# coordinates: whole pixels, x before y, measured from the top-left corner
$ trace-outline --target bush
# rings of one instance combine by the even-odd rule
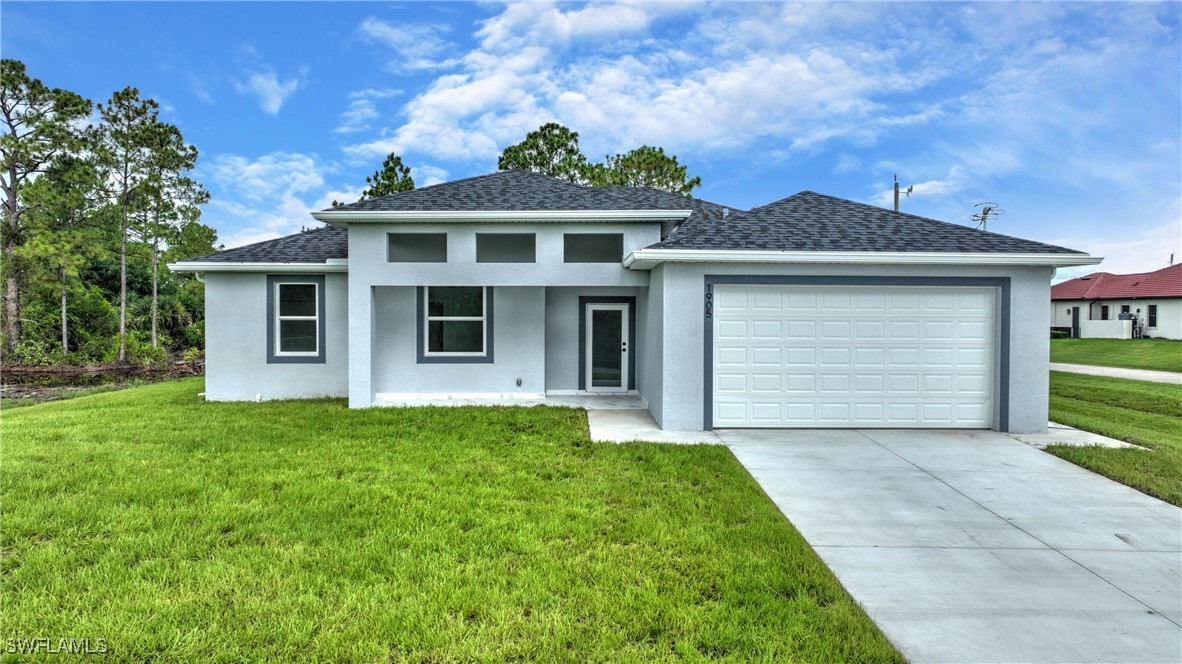
[[[168,357],[167,352],[163,346],[151,347],[150,332],[143,330],[130,330],[127,335],[127,360],[136,363],[148,366],[165,363]]]
[[[1065,331],[1059,330],[1051,330],[1050,335],[1050,339],[1061,339],[1070,338],[1070,333]]]
[[[184,351],[182,359],[186,364],[193,365],[200,361],[203,355],[203,351],[199,348],[193,347]]]
[[[47,366],[64,363],[66,358],[60,347],[38,339],[26,339],[18,344],[14,350],[16,364],[27,366]]]

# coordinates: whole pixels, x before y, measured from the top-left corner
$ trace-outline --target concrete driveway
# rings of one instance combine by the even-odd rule
[[[1182,662],[1182,510],[994,432],[891,430],[722,430],[717,433],[896,646],[913,662]]]

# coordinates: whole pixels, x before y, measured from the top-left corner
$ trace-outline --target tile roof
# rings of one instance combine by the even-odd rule
[[[288,236],[224,250],[190,259],[187,261],[200,262],[317,263],[324,263],[329,259],[342,259],[348,257],[348,231],[344,228],[328,226]]]
[[[668,198],[623,196],[606,188],[580,185],[525,170],[515,169],[448,182],[336,207],[324,211],[433,211],[456,212],[495,211],[604,210],[673,210],[688,209],[684,202]]]
[[[964,226],[894,211],[848,200],[806,191],[744,213],[733,214],[723,223],[704,224],[697,232],[669,238],[648,248],[655,249],[808,251],[1002,253],[1040,253],[1073,254],[1082,252],[1047,244],[978,230]]]
[[[1100,272],[1062,282],[1051,287],[1051,300],[1087,300],[1110,299],[1163,298],[1182,298],[1182,263],[1151,272],[1121,275]]]

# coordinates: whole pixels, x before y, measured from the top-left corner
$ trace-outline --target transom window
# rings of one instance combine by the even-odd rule
[[[424,299],[425,309],[423,319],[425,342],[424,355],[428,357],[484,357],[487,353],[487,289],[483,287],[427,287]]]
[[[313,356],[319,352],[318,324],[318,288],[316,283],[276,283],[277,292],[276,323],[277,327],[275,355]]]

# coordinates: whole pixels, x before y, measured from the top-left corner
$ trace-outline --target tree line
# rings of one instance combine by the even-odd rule
[[[22,61],[0,60],[0,180],[3,196],[3,219],[0,223],[0,272],[4,285],[0,322],[3,358],[6,364],[38,364],[160,361],[170,353],[198,351],[203,347],[204,315],[203,287],[190,275],[173,274],[164,267],[168,261],[216,251],[216,230],[200,222],[201,206],[210,199],[207,190],[190,176],[199,154],[175,126],[161,121],[159,104],[130,86],[114,93],[106,102],[96,104],[72,91],[51,87],[29,75]]]
[[[558,123],[546,123],[530,133],[521,141],[504,149],[498,159],[498,170],[525,169],[578,184],[593,186],[643,186],[687,196],[701,184],[701,178],[689,175],[687,166],[680,164],[676,156],[667,154],[662,147],[642,146],[625,153],[607,156],[602,163],[591,162],[580,150],[578,133]],[[360,201],[414,189],[415,183],[410,169],[396,153],[390,153],[379,170],[366,178],[367,187],[361,192]],[[334,207],[342,204],[333,200]]]

